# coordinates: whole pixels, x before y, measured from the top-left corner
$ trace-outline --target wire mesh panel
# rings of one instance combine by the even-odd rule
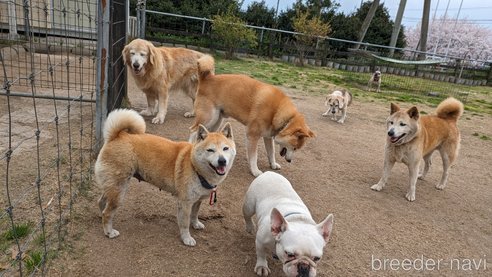
[[[0,71],[2,86],[0,90],[0,177],[0,207],[0,276],[47,275],[51,262],[60,249],[69,230],[68,225],[77,195],[86,190],[91,182],[94,136],[96,65],[97,13],[97,0],[74,1],[64,0],[9,0],[0,2]]]
[[[110,85],[110,90],[108,96],[108,111],[114,110],[116,108],[120,107],[122,101],[126,94],[126,69],[122,59],[122,51],[126,43],[126,10],[127,0],[114,0],[110,2],[112,6],[110,33],[111,40],[110,43],[110,73],[109,77]]]

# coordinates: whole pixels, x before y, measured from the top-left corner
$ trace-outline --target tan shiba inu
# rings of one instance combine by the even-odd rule
[[[209,55],[198,60],[199,86],[195,102],[195,108],[196,116],[194,125],[190,128],[192,132],[190,140],[195,136],[198,126],[202,124],[211,130],[215,130],[221,123],[223,118],[232,117],[246,126],[247,130],[247,151],[251,174],[255,176],[262,174],[257,165],[257,146],[259,139],[263,137],[271,169],[280,169],[280,165],[275,161],[274,141],[281,146],[280,156],[285,157],[287,162],[291,162],[294,152],[298,149],[302,148],[306,140],[315,136],[306,123],[304,117],[296,108],[289,97],[276,87],[253,79],[245,75],[231,74],[214,75],[214,61]]]
[[[110,238],[116,238],[120,233],[112,227],[112,222],[115,211],[121,203],[127,190],[128,184],[132,176],[145,181],[173,194],[177,198],[178,210],[177,217],[181,238],[185,245],[193,246],[197,243],[191,236],[189,230],[190,223],[194,229],[203,229],[204,225],[198,220],[198,212],[202,199],[212,196],[218,186],[226,177],[233,163],[236,151],[230,124],[228,123],[217,133],[208,132],[206,128],[200,125],[197,131],[197,137],[195,143],[181,142],[176,142],[150,134],[145,134],[146,126],[144,120],[136,111],[123,109],[114,111],[109,114],[104,126],[104,144],[95,163],[95,178],[97,183],[105,188],[98,202],[102,215],[104,234]]]
[[[463,104],[454,98],[450,97],[439,104],[436,110],[436,115],[420,116],[417,107],[414,106],[407,110],[400,110],[399,106],[395,104],[391,103],[391,114],[387,120],[387,139],[386,143],[383,174],[379,182],[370,188],[379,192],[385,185],[395,162],[401,162],[407,165],[409,170],[409,189],[405,197],[410,201],[415,201],[415,190],[417,178],[423,179],[427,173],[431,164],[431,155],[437,149],[440,153],[443,164],[443,173],[440,181],[436,186],[437,189],[443,189],[446,185],[448,177],[448,170],[458,156],[460,145],[460,133],[457,127],[457,121],[461,116],[463,112]],[[418,174],[420,162],[424,159],[424,167],[422,173]]]

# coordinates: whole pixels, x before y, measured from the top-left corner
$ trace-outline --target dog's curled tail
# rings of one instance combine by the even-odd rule
[[[455,121],[455,122],[462,116],[464,109],[462,102],[452,97],[449,97],[443,101],[439,104],[436,110],[436,113],[438,117],[443,119]]]
[[[125,109],[116,109],[109,113],[104,125],[103,134],[105,143],[111,141],[117,137],[120,132],[124,130],[129,133],[134,134],[140,134],[145,133],[146,127],[145,121],[142,116],[133,110]]]
[[[197,63],[198,67],[198,71],[200,80],[206,79],[205,78],[210,75],[213,75],[215,70],[215,65],[214,58],[209,55],[205,55],[198,59]]]

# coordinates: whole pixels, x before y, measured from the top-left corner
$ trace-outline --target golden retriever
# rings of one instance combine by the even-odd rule
[[[149,116],[157,115],[152,120],[153,124],[163,124],[167,111],[169,91],[181,91],[185,93],[194,101],[198,85],[197,72],[197,60],[205,54],[192,50],[184,48],[156,47],[150,42],[142,39],[135,39],[123,48],[123,59],[135,81],[137,86],[145,93],[147,100],[148,107],[139,114]],[[194,111],[184,113],[184,117],[194,117]]]

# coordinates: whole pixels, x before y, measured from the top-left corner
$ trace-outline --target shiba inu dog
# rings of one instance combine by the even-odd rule
[[[221,124],[223,118],[232,117],[246,126],[247,130],[247,151],[251,174],[255,176],[262,174],[257,165],[257,146],[259,139],[263,137],[271,169],[281,169],[281,167],[275,160],[274,142],[280,145],[280,155],[285,158],[287,162],[291,162],[295,151],[303,147],[307,139],[315,136],[306,123],[304,117],[296,108],[289,97],[276,87],[253,79],[245,75],[231,74],[214,75],[214,61],[209,55],[198,60],[199,86],[195,102],[195,108],[196,116],[194,125],[190,128],[191,132],[190,141],[196,134],[197,129],[200,124],[211,130],[216,130]]]
[[[145,116],[152,116],[158,113],[151,121],[155,124],[163,124],[167,112],[169,92],[182,91],[194,101],[197,89],[198,82],[196,65],[198,59],[207,54],[184,48],[162,47],[155,47],[151,42],[141,39],[136,39],[127,44],[122,53],[124,62],[128,67],[130,73],[133,77],[138,88],[142,90],[146,96],[148,105],[147,109],[144,110],[140,113]],[[184,113],[184,117],[194,117],[194,110]]]
[[[339,123],[344,123],[348,107],[352,102],[352,95],[350,92],[343,90],[342,91],[336,90],[326,97],[325,106],[328,106],[328,110],[321,116],[326,116],[331,115],[331,120],[335,120]],[[341,113],[341,117],[337,120],[336,115]]]
[[[267,276],[270,272],[266,258],[271,252],[282,262],[284,273],[288,276],[293,276],[311,277],[316,275],[317,264],[323,255],[323,250],[332,232],[333,222],[333,215],[329,214],[323,221],[318,224],[314,221],[308,209],[286,178],[274,172],[265,172],[256,178],[251,184],[246,194],[243,206],[243,213],[247,232],[253,233],[255,228],[251,217],[256,214],[258,229],[256,235],[256,246],[257,260],[254,271],[260,276]]]
[[[111,238],[117,237],[120,233],[112,227],[113,216],[117,208],[122,202],[130,180],[132,176],[145,181],[161,189],[172,193],[177,199],[178,207],[177,218],[181,239],[185,245],[193,246],[197,243],[190,234],[189,229],[190,223],[194,229],[203,229],[204,225],[198,220],[198,212],[202,199],[212,196],[218,186],[226,177],[232,165],[236,152],[231,127],[228,122],[218,133],[209,132],[205,127],[199,125],[197,133],[197,137],[195,143],[181,142],[176,142],[160,137],[145,133],[146,126],[144,120],[136,111],[122,109],[113,111],[109,114],[104,126],[104,144],[95,163],[95,181],[105,189],[99,200],[99,207],[102,213],[102,222],[105,235]]]
[[[457,125],[457,121],[463,113],[463,103],[451,97],[438,104],[435,115],[420,116],[417,107],[414,106],[407,110],[400,110],[399,106],[395,104],[391,103],[391,113],[387,120],[387,138],[386,142],[383,174],[379,182],[370,188],[379,192],[386,184],[393,166],[397,162],[401,162],[407,165],[409,170],[409,189],[405,197],[410,201],[415,201],[415,190],[417,178],[423,179],[429,170],[431,163],[431,155],[436,149],[440,153],[443,165],[443,171],[441,179],[436,188],[441,190],[446,186],[449,172],[449,168],[457,158],[460,146],[460,133]],[[424,167],[422,172],[419,176],[419,166],[422,159],[424,160]]]

